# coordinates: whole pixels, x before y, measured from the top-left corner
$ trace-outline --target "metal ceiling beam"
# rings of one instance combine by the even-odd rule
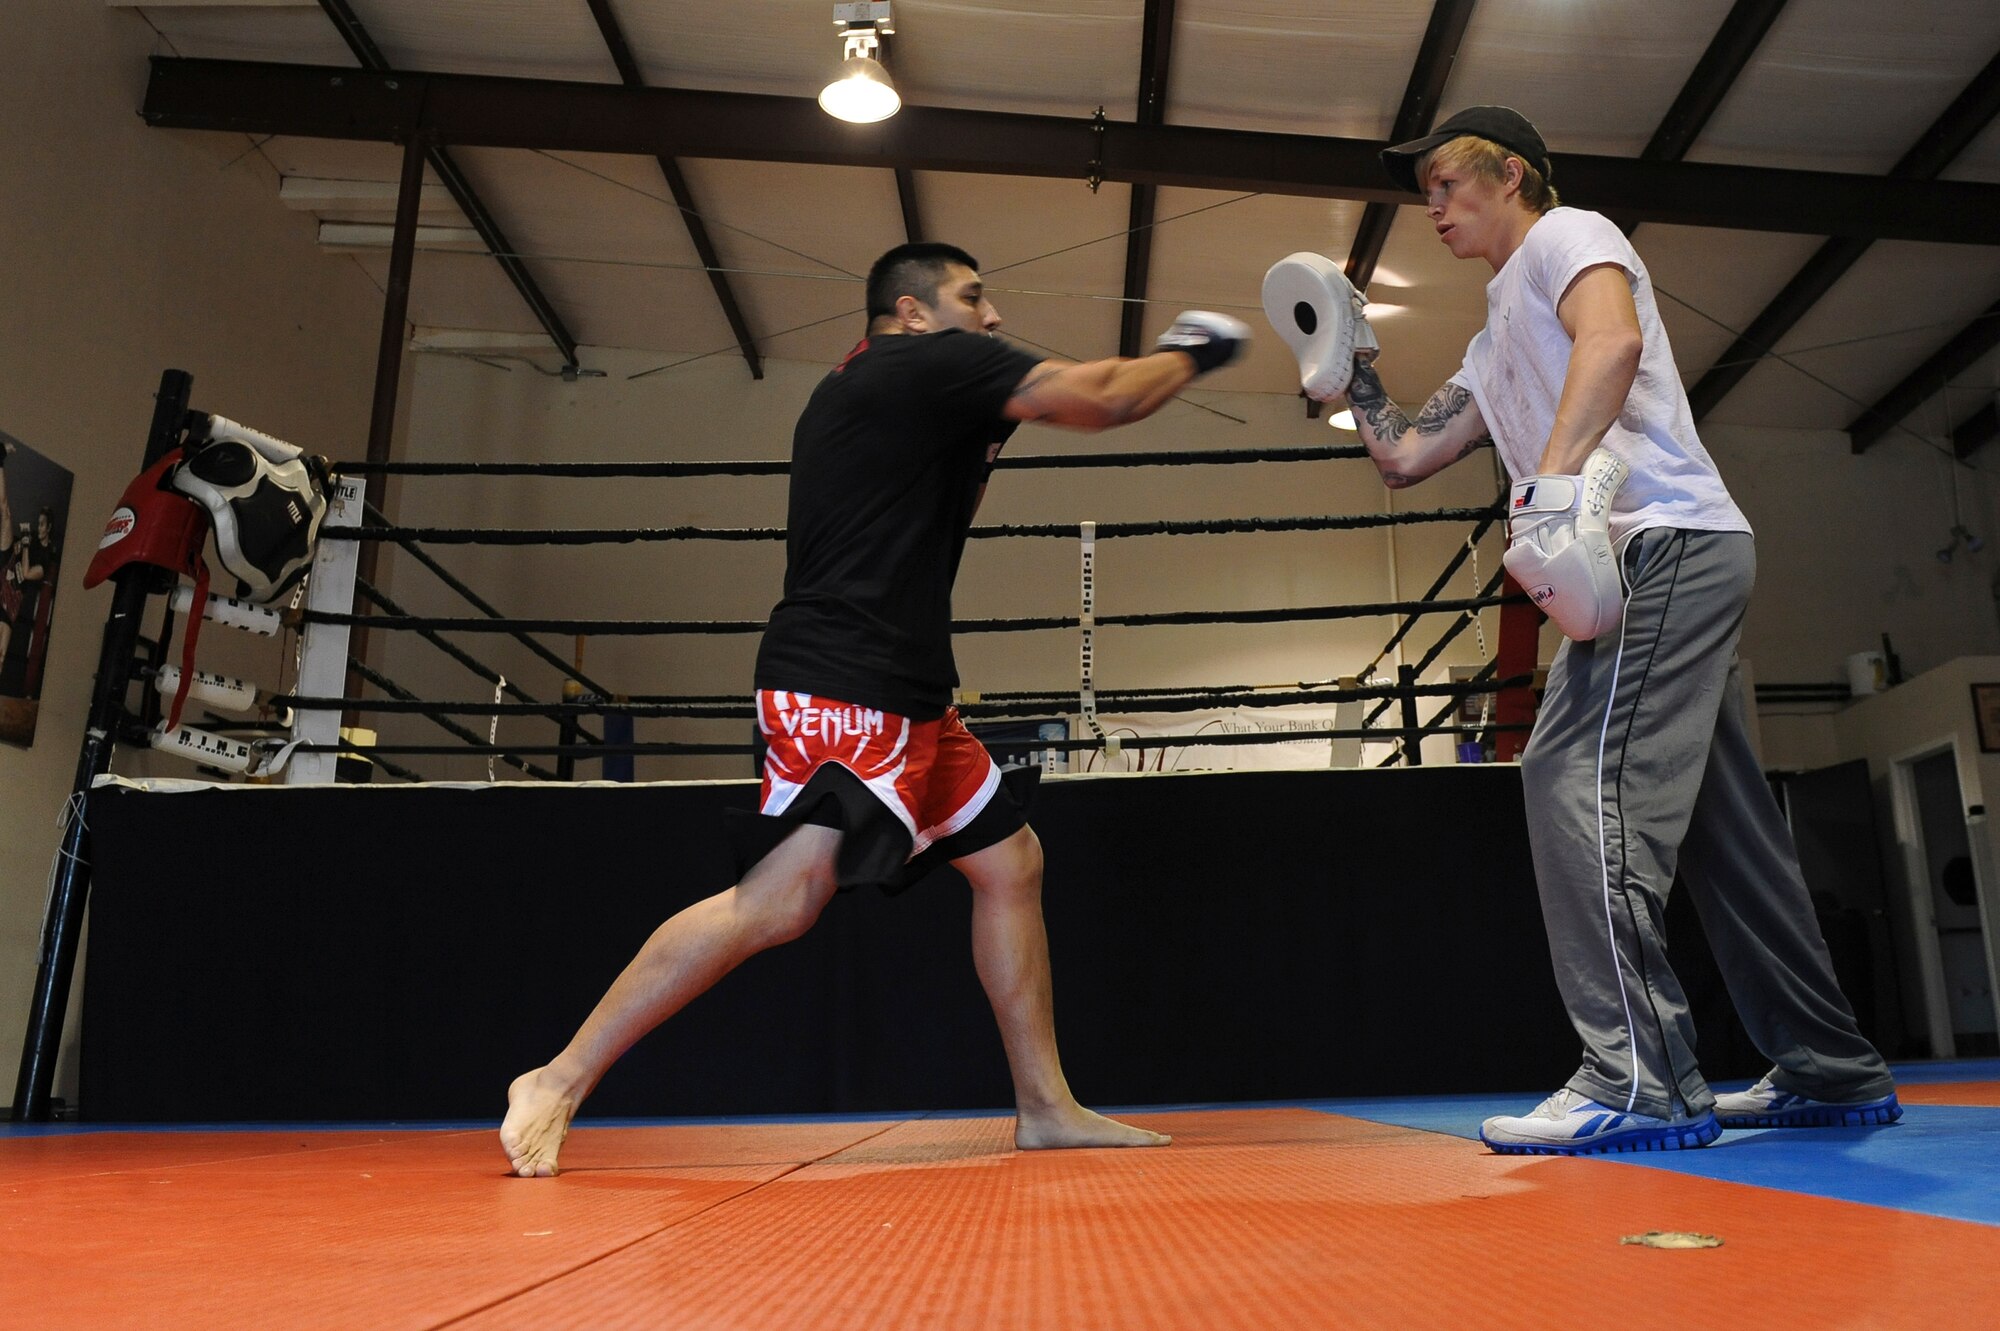
[[[1127,358],[1137,356],[1143,330],[1157,192],[1157,186],[1137,182],[1131,186],[1118,354]],[[1170,69],[1175,0],[1145,0],[1136,124],[1149,127],[1163,126]]]
[[[723,312],[754,380],[761,380],[764,376],[761,358],[690,189],[675,158],[657,154],[656,159]],[[610,0],[586,0],[624,86],[637,88],[646,86],[635,57],[610,6]]]
[[[914,184],[914,173],[907,168],[897,167],[894,173],[900,207],[907,241],[912,243],[923,242],[926,238]]]
[[[425,138],[430,166],[482,239],[570,367],[577,366],[577,344],[569,329],[513,249],[499,225],[441,142],[420,123],[411,123],[402,133],[386,136],[392,141],[402,141],[413,135]],[[321,7],[365,70],[385,81],[391,89],[415,76],[392,72],[387,61],[345,0],[318,0]],[[334,73],[355,77],[354,71],[321,71],[325,74]]]
[[[1437,0],[1424,36],[1389,137],[1391,143],[1403,143],[1428,133],[1434,124],[1440,103],[1476,0]],[[1396,207],[1382,203],[1369,203],[1364,209],[1344,271],[1349,280],[1359,289],[1366,290],[1394,222]]]
[[[1708,122],[1786,4],[1786,0],[1737,0],[1640,156],[1649,161],[1680,161]],[[1620,217],[1615,219],[1628,236],[1638,227],[1638,221]]]
[[[1809,309],[1857,262],[1873,240],[1886,237],[1886,233],[1871,236],[1854,233],[1832,219],[1823,230],[1833,235],[1689,391],[1694,420],[1701,421],[1766,356]],[[1904,193],[1935,182],[1935,177],[2000,114],[2000,54],[1996,54],[1896,165],[1879,187],[1883,194]]]
[[[390,142],[416,130],[446,144],[755,160],[1086,179],[1094,163],[1105,180],[1294,196],[1408,202],[1381,170],[1379,141],[1166,125],[1153,128],[1111,121],[1100,134],[1090,120],[914,106],[875,126],[834,122],[811,99],[445,74],[376,73],[337,68],[154,57],[142,115],[153,126]],[[1862,175],[1558,154],[1553,157],[1565,190],[1578,204],[1681,225],[1914,240],[2000,246],[2000,185],[1957,181],[1885,181]]]
[[[1855,454],[1864,451],[1894,428],[1908,414],[2000,344],[2000,301],[1996,301],[1909,375],[1854,418],[1847,428]]]
[[[1972,453],[2000,434],[2000,395],[1996,395],[1952,430],[1952,443],[1956,457],[1962,460],[1968,459]]]

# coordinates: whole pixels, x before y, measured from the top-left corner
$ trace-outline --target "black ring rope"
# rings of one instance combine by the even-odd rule
[[[1498,508],[1502,500],[1496,498],[1496,511],[1483,518],[1443,571],[1438,576],[1420,599],[1426,601],[1436,598],[1471,555],[1476,543],[1499,517]],[[1418,622],[1419,616],[1412,613],[1378,652],[1374,659],[1358,673],[1363,677],[1370,675],[1383,658],[1389,655]],[[1489,588],[1481,595],[1490,595],[1493,589]]]
[[[374,462],[357,460],[332,463],[332,470],[345,475],[456,476],[520,476],[614,478],[789,475],[789,460],[737,460],[621,462]],[[1035,455],[999,458],[994,465],[999,469],[1020,470],[1306,462],[1363,458],[1369,456],[1364,445],[1160,452]]]
[[[443,631],[474,633],[548,632],[601,636],[636,636],[682,634],[725,635],[763,632],[766,621],[730,620],[702,621],[570,619],[476,619],[464,617],[424,617],[395,614],[381,616],[310,610],[301,612],[302,622],[416,631],[421,634]],[[1485,597],[1424,603],[1408,601],[1234,611],[1187,611],[1095,616],[1095,627],[1131,627],[1276,623],[1362,618],[1399,613],[1467,613],[1502,603],[1500,597]],[[1078,616],[1061,616],[957,621],[951,626],[954,634],[1071,629],[1080,625]]]
[[[1532,730],[1532,723],[1491,723],[1480,726],[1444,726],[1440,723],[1459,705],[1453,702],[1440,709],[1429,721],[1420,725],[1411,737],[1419,743],[1426,735],[1448,733],[1456,734],[1473,733],[1477,739],[1499,731]],[[1482,682],[1490,678],[1497,668],[1497,662],[1487,661],[1471,682]],[[1378,769],[1392,765],[1404,757],[1403,747],[1400,743],[1397,749],[1377,764]],[[1382,736],[1400,738],[1403,732],[1381,731]],[[1499,687],[1504,688],[1520,683],[1518,679],[1503,682]]]
[[[396,626],[398,620],[411,618],[394,600],[364,579],[356,577],[356,592],[390,613],[386,616],[339,614],[332,612],[300,611],[300,622],[343,623],[350,625]],[[432,630],[412,626],[413,630],[479,677],[521,702],[549,706],[544,704]],[[482,631],[474,627],[500,622],[489,620],[463,620],[469,631]],[[596,742],[600,737],[579,731],[585,742]]]
[[[429,779],[410,769],[378,756],[365,747],[343,738],[336,744],[314,746],[301,744],[300,748],[317,752],[332,751],[342,756],[350,756],[365,759],[389,775],[402,779],[417,782],[425,782]]]
[[[1186,694],[1165,697],[1127,698],[1118,694],[1095,694],[1100,717],[1120,711],[1163,712],[1195,711],[1226,707],[1276,707],[1399,698],[1403,696],[1455,698],[1480,693],[1493,693],[1529,682],[1526,676],[1496,685],[1463,681],[1427,685],[1412,685],[1407,690],[1397,685],[1372,685],[1353,688],[1216,697],[1208,694]],[[1051,696],[1046,702],[1031,699],[991,704],[961,704],[960,713],[972,720],[1042,716],[1066,703],[1073,709],[1076,697]],[[1386,736],[1393,732],[1383,730],[1370,732]]]
[[[348,665],[366,680],[401,702],[422,702],[416,695],[398,685],[377,671],[350,655]],[[415,710],[439,727],[473,745],[481,745],[480,736],[426,706]],[[554,773],[516,757],[514,748],[486,746],[510,765],[546,780],[557,779]]]
[[[566,714],[612,713],[644,717],[702,720],[752,720],[757,714],[751,701],[740,696],[711,701],[676,700],[645,703],[623,700],[552,704],[491,703],[475,700],[435,702],[412,698],[368,699],[304,695],[277,695],[270,703],[303,711],[344,711],[462,715],[542,716],[553,710]],[[1272,707],[1395,698],[1408,694],[1420,697],[1454,697],[1491,692],[1530,681],[1530,675],[1500,684],[1484,684],[1466,681],[1414,686],[1372,685],[1353,688],[1218,696],[1203,691],[1163,690],[1142,697],[1139,693],[1097,693],[1100,710],[1186,711],[1225,706]],[[971,719],[1037,715],[1075,705],[1077,695],[1050,693],[1001,701],[960,703],[957,711]]]
[[[565,546],[694,540],[741,542],[785,539],[784,528],[707,528],[703,527],[536,529],[398,527],[364,526],[322,528],[321,539],[380,541],[420,540],[433,544],[510,546],[543,545]],[[1139,523],[1097,523],[1098,539],[1151,536],[1176,536],[1359,530],[1397,525],[1440,522],[1474,522],[1495,512],[1490,507],[1450,508],[1399,513],[1166,521]],[[973,539],[1029,537],[1075,539],[1080,535],[1076,523],[973,527],[967,535]]]
[[[502,746],[390,745],[360,751],[365,754],[380,752],[405,755],[480,756],[504,752],[548,756],[600,757],[610,755],[657,756],[745,756],[758,752],[755,745],[656,742],[597,746],[555,745]],[[1162,736],[1120,740],[1121,750],[1146,750],[1195,746],[1269,744],[1307,740],[1351,738],[1383,743],[1397,738],[1397,732],[1367,729],[1331,728],[1310,730]],[[981,740],[988,750],[1081,752],[1100,750],[1105,744],[1096,738],[1055,740],[1025,738],[1018,740]],[[1528,730],[1531,726],[1522,724],[1481,726],[1436,726],[1429,734],[1483,734],[1499,730]],[[343,746],[306,744],[299,747],[299,752],[327,752]]]
[[[491,618],[502,618],[500,612],[447,570],[424,550],[416,540],[400,540],[395,543],[428,569],[448,587],[456,592],[475,608]],[[591,692],[606,696],[610,691],[526,634],[515,634],[516,640],[540,658]],[[383,525],[389,525],[388,517],[371,503],[365,503],[365,512],[373,520]]]
[[[1444,650],[1472,621],[1472,615],[1461,616],[1447,629],[1410,670],[1412,675],[1418,675],[1431,666]],[[1503,583],[1506,575],[1503,567],[1490,577],[1485,590],[1489,595]],[[1388,706],[1389,702],[1383,701],[1364,720],[1364,724],[1372,724]],[[1500,597],[1495,599],[1502,602],[1517,598]]]

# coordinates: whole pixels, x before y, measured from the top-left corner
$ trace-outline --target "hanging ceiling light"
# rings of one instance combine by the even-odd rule
[[[833,19],[843,38],[843,57],[840,68],[819,94],[818,103],[828,114],[853,123],[875,123],[896,113],[901,103],[890,77],[879,62],[880,37],[894,33],[889,0],[862,0],[858,3],[835,3]]]

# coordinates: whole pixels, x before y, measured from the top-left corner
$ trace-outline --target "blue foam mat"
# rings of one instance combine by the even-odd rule
[[[1708,1178],[2000,1226],[2000,1108],[1906,1105],[1903,1119],[1891,1126],[1860,1128],[1729,1130],[1714,1145],[1698,1150],[1610,1154],[1588,1158],[1655,1168]],[[1527,1095],[1312,1101],[1305,1108],[1476,1140],[1480,1123],[1488,1115],[1525,1113],[1540,1097]],[[2000,1080],[2000,1059],[1898,1065],[1894,1070],[1901,1085]],[[1718,1089],[1739,1089],[1739,1082]]]

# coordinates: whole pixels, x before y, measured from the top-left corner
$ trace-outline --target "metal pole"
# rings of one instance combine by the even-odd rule
[[[43,929],[39,962],[11,1115],[18,1123],[51,1119],[51,1093],[89,888],[92,841],[89,828],[89,796],[96,777],[109,770],[131,677],[137,640],[148,598],[162,579],[163,571],[143,564],[129,564],[113,575],[114,601],[106,626],[64,834]],[[163,374],[145,453],[145,467],[150,467],[179,441],[187,414],[191,375],[170,369]]]
[[[398,398],[409,292],[426,153],[421,137],[414,133],[405,144],[380,338],[366,459],[373,464],[389,459]],[[356,577],[369,585],[375,584],[379,542],[363,542]],[[371,473],[367,483],[367,503],[383,511],[385,478]],[[367,661],[369,631],[364,625],[354,631],[351,651],[356,660]],[[358,697],[361,682],[353,672],[348,673],[346,697]],[[344,716],[344,724],[355,724],[355,715],[351,710]]]

